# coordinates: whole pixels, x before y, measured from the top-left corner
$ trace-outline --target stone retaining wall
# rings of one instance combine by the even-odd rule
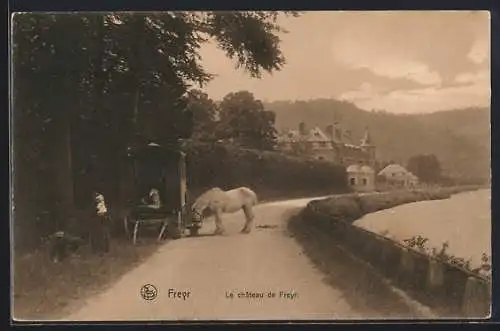
[[[446,317],[452,318],[457,317],[484,318],[490,315],[491,293],[491,282],[487,279],[461,268],[408,248],[394,241],[377,234],[353,225],[349,221],[337,220],[333,221],[330,216],[317,210],[314,204],[309,204],[302,213],[301,222],[307,222],[308,227],[314,226],[320,231],[329,233],[334,240],[362,260],[370,264],[383,275],[418,301],[436,310],[445,311]]]

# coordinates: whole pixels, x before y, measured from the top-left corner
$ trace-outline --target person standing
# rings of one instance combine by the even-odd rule
[[[93,214],[91,218],[90,237],[90,247],[92,252],[97,253],[108,253],[110,249],[110,231],[109,226],[110,221],[107,206],[106,206],[104,197],[101,193],[95,192],[94,195],[94,205]]]

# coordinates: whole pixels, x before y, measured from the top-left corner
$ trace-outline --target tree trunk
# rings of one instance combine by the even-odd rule
[[[143,45],[145,19],[142,15],[135,18],[134,30],[135,34],[135,43],[131,53],[130,62],[130,68],[132,73],[131,92],[133,96],[133,114],[132,120],[133,129],[132,127],[133,134],[132,139],[134,139],[138,133],[141,121],[139,109],[141,105],[141,94],[142,80],[144,72],[144,61],[142,49]]]
[[[69,109],[60,108],[54,110],[52,133],[52,154],[54,185],[54,195],[56,226],[59,229],[67,229],[74,210],[74,194],[72,164],[71,141],[71,126]]]

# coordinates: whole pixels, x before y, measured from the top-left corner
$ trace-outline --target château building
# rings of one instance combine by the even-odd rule
[[[324,131],[317,127],[307,130],[304,123],[300,123],[298,130],[289,130],[278,136],[277,142],[279,151],[321,160],[325,160],[348,166],[352,164],[365,164],[374,167],[376,163],[376,147],[373,142],[367,126],[363,137],[358,145],[351,144],[350,133],[348,130],[342,131],[338,124],[328,125]]]

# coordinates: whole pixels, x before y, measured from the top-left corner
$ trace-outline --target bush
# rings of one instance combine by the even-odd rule
[[[343,195],[331,197],[323,200],[318,200],[311,202],[309,206],[314,206],[315,210],[328,217],[332,221],[352,221],[362,216],[364,213],[355,194],[349,194],[347,195]]]
[[[288,192],[295,191],[312,194],[319,192],[329,191],[331,193],[348,191],[344,167],[326,162],[303,160],[295,157],[287,156],[276,152],[251,150],[217,144],[209,144],[195,143],[190,146],[187,152],[187,171],[190,191],[197,191],[211,187],[217,186],[223,189],[228,189],[240,186],[246,186],[261,192],[271,191],[282,192],[285,197]]]
[[[408,203],[430,200],[440,200],[449,198],[453,194],[478,189],[481,187],[477,186],[462,186],[460,187],[432,188],[427,189],[409,190],[393,191],[360,195],[352,194],[331,197],[324,199],[311,201],[307,207],[312,212],[328,218],[332,222],[341,221],[353,222],[366,214]]]

